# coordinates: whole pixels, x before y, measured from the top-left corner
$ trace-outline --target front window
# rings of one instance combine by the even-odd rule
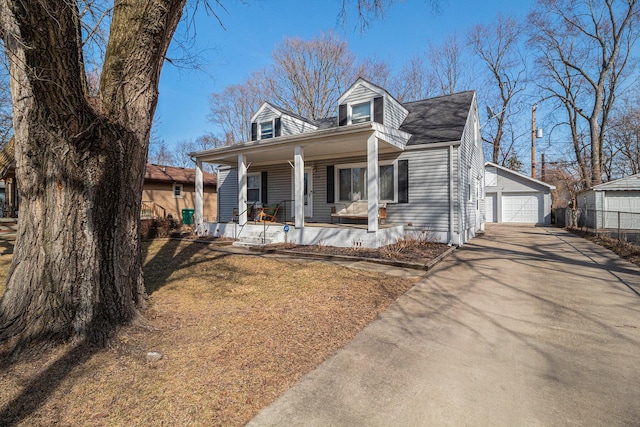
[[[247,196],[248,202],[252,203],[260,201],[260,189],[261,185],[260,180],[260,174],[248,174],[247,177]]]
[[[273,123],[270,121],[266,122],[262,122],[260,125],[260,137],[261,139],[265,139],[272,138],[273,136]]]
[[[352,117],[351,121],[353,125],[354,124],[366,122],[371,121],[371,107],[370,102],[365,102],[367,103],[357,104],[352,106]]]
[[[354,167],[350,168],[338,168],[339,190],[339,200],[344,201],[351,201],[366,200],[368,195],[367,192],[367,167]],[[379,200],[387,200],[391,201],[395,200],[395,168],[393,164],[379,166]]]
[[[395,189],[394,170],[394,165],[393,164],[389,165],[381,165],[379,174],[380,182],[379,181],[380,200],[394,200]]]

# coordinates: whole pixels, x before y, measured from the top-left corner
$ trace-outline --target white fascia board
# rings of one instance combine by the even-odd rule
[[[309,121],[302,120],[298,118],[294,117],[283,112],[281,117],[286,117],[291,120],[299,124],[304,126],[308,126],[312,127],[313,130],[317,130],[319,127],[315,125]]]
[[[363,133],[374,130],[372,126],[373,122],[367,122],[359,124],[339,127],[291,135],[287,135],[260,141],[251,141],[226,147],[221,147],[190,153],[189,155],[194,158],[206,162],[215,160],[207,160],[207,158],[214,158],[218,155],[224,154],[239,153],[250,150],[261,150],[286,145],[290,145],[332,136],[348,135],[358,133]]]
[[[406,132],[391,128],[375,122],[371,122],[372,127],[374,130],[377,138],[381,139],[392,145],[393,145],[402,150],[406,149],[405,148],[407,143],[412,135]]]
[[[256,113],[251,117],[251,123],[253,123],[262,112],[264,110],[268,108],[274,112],[280,117],[283,114],[280,110],[273,106],[268,102],[264,102],[260,107]]]
[[[492,162],[485,162],[485,167],[490,166],[495,167],[501,170],[519,177],[549,188],[550,190],[554,190],[556,188],[555,186],[536,179],[523,174],[504,167]]]
[[[453,141],[445,141],[434,143],[418,144],[405,147],[405,151],[420,150],[445,147],[452,146],[457,146],[461,145],[461,140],[455,140]]]

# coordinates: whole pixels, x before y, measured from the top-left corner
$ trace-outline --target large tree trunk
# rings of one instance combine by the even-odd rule
[[[22,195],[17,238],[6,291],[0,303],[0,339],[15,338],[18,348],[39,348],[70,340],[84,340],[104,345],[117,326],[136,318],[144,296],[139,240],[139,221],[142,187],[151,124],[156,105],[159,75],[165,54],[180,17],[185,0],[145,0],[115,3],[111,29],[98,97],[90,100],[86,89],[77,5],[66,0],[1,1],[0,13],[3,35],[11,69],[16,147],[16,172]]]

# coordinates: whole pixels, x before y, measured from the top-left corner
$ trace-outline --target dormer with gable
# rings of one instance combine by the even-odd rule
[[[354,84],[339,98],[339,109],[338,126],[344,126],[373,121],[384,125],[394,129],[399,129],[409,112],[394,98],[384,89],[369,82],[362,78],[358,78]]]
[[[251,141],[260,141],[287,135],[292,135],[317,130],[317,126],[300,116],[273,105],[265,101],[251,119]]]

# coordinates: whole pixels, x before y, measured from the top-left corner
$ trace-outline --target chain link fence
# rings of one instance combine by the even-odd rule
[[[615,211],[593,210],[580,208],[576,209],[564,208],[554,209],[555,224],[559,226],[569,228],[576,228],[597,234],[603,234],[613,238],[626,241],[633,244],[640,245],[640,213]]]

